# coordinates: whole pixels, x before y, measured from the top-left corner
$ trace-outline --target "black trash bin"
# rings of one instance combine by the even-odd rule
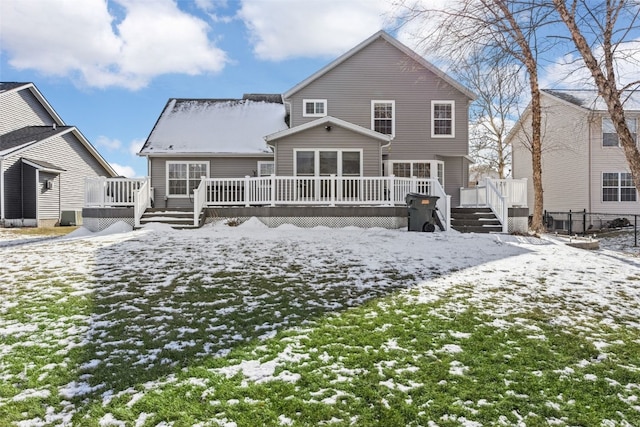
[[[405,198],[408,210],[408,231],[430,232],[434,232],[437,222],[437,210],[436,203],[439,198],[438,196],[431,196],[415,193],[408,193]]]

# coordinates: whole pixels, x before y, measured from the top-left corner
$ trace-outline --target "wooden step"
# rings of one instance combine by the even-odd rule
[[[152,223],[159,223],[166,224],[176,229],[198,228],[203,223],[202,218],[202,213],[198,226],[194,226],[193,221],[193,211],[189,209],[166,209],[152,208],[146,210],[140,220],[141,225]]]
[[[477,208],[479,207],[463,208],[451,208],[451,227],[455,230],[462,232],[487,233],[498,233],[502,232],[502,224],[493,213],[490,208]]]

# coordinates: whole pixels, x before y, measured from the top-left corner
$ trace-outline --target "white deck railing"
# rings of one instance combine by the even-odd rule
[[[121,178],[111,178],[101,177],[89,178],[85,178],[85,194],[84,207],[130,207],[135,206],[135,193],[149,180],[146,178],[137,179]]]
[[[406,205],[405,197],[409,193],[419,193],[439,197],[437,205],[439,217],[446,230],[450,229],[450,196],[446,194],[437,179],[401,178],[392,176],[380,177],[341,177],[337,176],[315,177],[272,176],[265,177],[223,178],[208,178],[202,177],[198,187],[193,190],[194,214],[193,219],[194,225],[198,225],[201,212],[205,207],[226,206],[263,206],[314,205],[337,206],[341,205],[364,206],[383,206]],[[134,207],[134,219],[137,227],[144,211],[152,205],[152,191],[148,178],[141,179],[109,178],[85,178],[85,207]]]
[[[194,192],[194,224],[202,208],[218,206],[247,206],[324,205],[328,206],[349,205],[387,206],[404,205],[407,193],[420,193],[439,197],[437,204],[440,219],[448,230],[450,222],[450,196],[447,196],[437,179],[399,178],[393,176],[381,177],[350,177],[330,176],[322,177],[278,176],[272,175],[268,177],[221,178],[205,178]]]
[[[140,220],[147,208],[152,205],[152,195],[150,183],[149,179],[145,179],[137,190],[134,191],[134,222],[136,227],[140,227]]]
[[[501,195],[507,197],[508,207],[527,207],[527,179],[493,179],[487,178],[484,183],[472,188],[460,188],[460,206],[465,207],[473,207],[488,206],[487,200],[488,182],[491,182]]]

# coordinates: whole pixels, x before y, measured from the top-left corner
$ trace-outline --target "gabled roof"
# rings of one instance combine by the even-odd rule
[[[326,130],[330,130],[333,125],[338,126],[383,142],[388,144],[393,138],[392,136],[380,133],[357,125],[331,116],[327,116],[287,129],[265,136],[264,138],[268,143],[273,142],[284,137],[288,136],[322,125],[330,127]]]
[[[93,146],[75,126],[28,126],[0,136],[0,157],[12,154],[17,154],[40,143],[44,143],[53,137],[62,136],[68,133],[73,133],[80,142],[91,154],[106,170],[113,177],[118,175],[108,162],[105,160]]]
[[[69,126],[27,126],[13,131],[0,136],[0,155],[8,154],[14,151],[19,147],[24,145],[28,145],[45,140],[57,135],[61,135],[73,127]]]
[[[66,170],[50,163],[45,161],[30,159],[26,158],[22,158],[22,162],[35,168],[42,171],[54,173],[58,173],[66,171]]]
[[[294,94],[305,87],[309,84],[338,66],[377,40],[382,39],[398,49],[424,67],[438,76],[472,100],[477,96],[467,88],[449,76],[441,70],[408,47],[390,35],[386,31],[381,30],[327,65],[283,94],[284,99],[290,98]]]
[[[272,153],[263,140],[263,136],[288,128],[285,122],[285,108],[280,95],[260,94],[262,95],[245,95],[246,99],[170,99],[142,148],[138,154],[142,156],[157,155],[176,155],[188,153],[217,155],[242,154],[240,155]]]
[[[576,106],[593,111],[607,111],[607,106],[603,99],[598,95],[598,91],[594,90],[578,90],[574,89],[570,90],[562,89],[542,89],[542,92],[562,100]],[[625,110],[640,110],[640,91],[626,91],[620,96]]]
[[[33,83],[28,82],[24,83],[18,82],[0,82],[0,97],[6,94],[20,91],[25,90],[30,90],[40,103],[54,119],[54,123],[60,126],[64,126],[65,124],[61,117],[59,116]]]

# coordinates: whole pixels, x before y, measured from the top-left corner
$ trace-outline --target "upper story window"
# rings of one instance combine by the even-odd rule
[[[605,147],[619,147],[619,139],[616,131],[612,121],[610,118],[602,118],[602,145]],[[627,119],[626,121],[629,129],[632,134],[634,141],[638,142],[637,141],[637,123],[636,119]]]
[[[371,100],[372,116],[372,129],[380,133],[388,135],[395,135],[395,101],[391,100]]]
[[[435,138],[442,137],[455,137],[455,101],[432,101],[431,105],[432,109],[431,114],[432,121],[431,132],[431,136]]]
[[[322,117],[327,115],[327,99],[304,99],[303,102],[303,117]]]
[[[188,197],[200,183],[202,176],[208,176],[208,162],[166,162],[167,174],[167,195],[171,197]]]

